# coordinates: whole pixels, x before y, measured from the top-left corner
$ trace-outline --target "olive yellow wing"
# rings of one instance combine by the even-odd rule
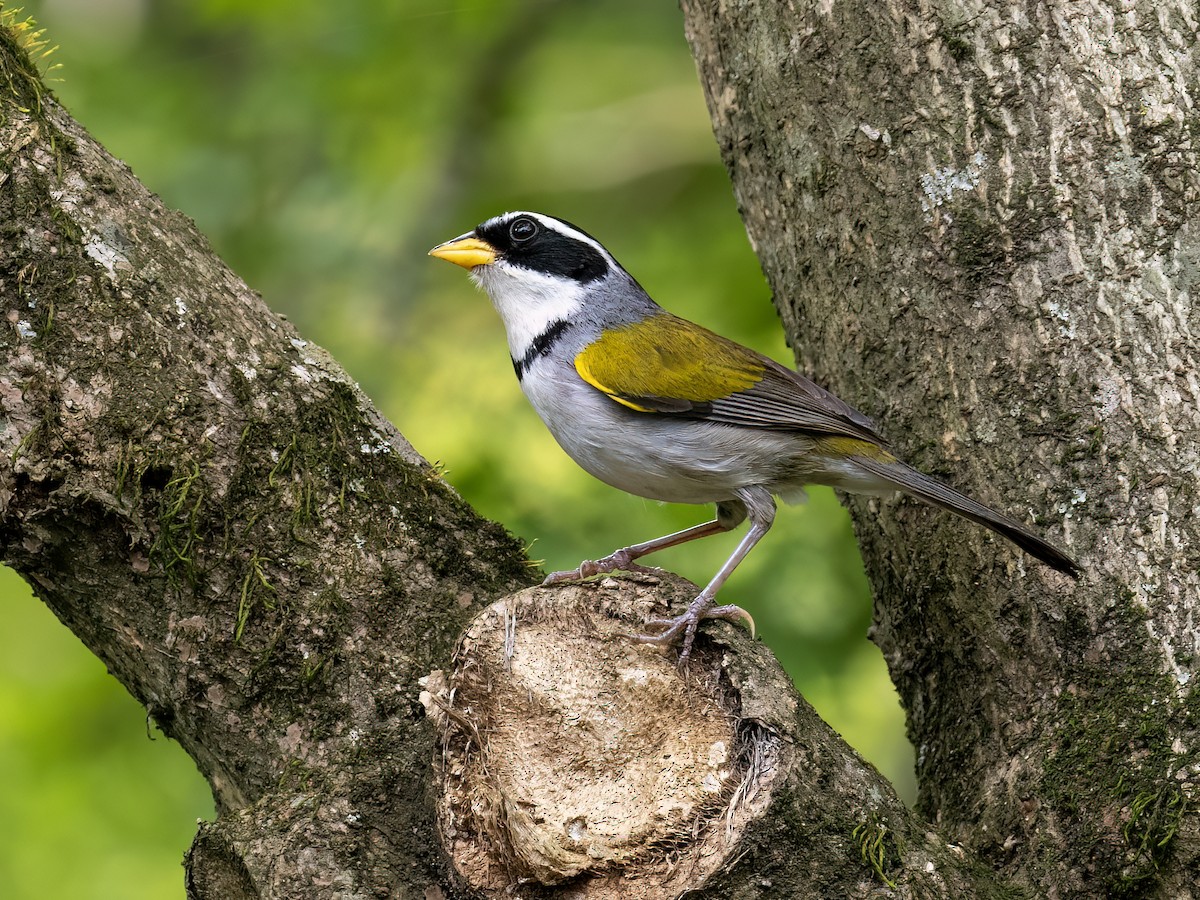
[[[693,323],[664,312],[608,331],[577,354],[573,363],[581,378],[616,402],[635,411],[771,429],[792,430],[859,439],[880,445],[884,443],[870,419],[810,380],[760,354]]]

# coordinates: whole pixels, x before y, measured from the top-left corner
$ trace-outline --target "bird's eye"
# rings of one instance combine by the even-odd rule
[[[537,223],[533,219],[523,216],[514,220],[509,227],[509,236],[512,241],[519,244],[528,242],[534,238],[538,232],[539,228]]]

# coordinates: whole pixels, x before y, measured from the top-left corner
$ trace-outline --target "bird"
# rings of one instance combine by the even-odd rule
[[[852,493],[881,494],[904,493],[991,529],[1051,568],[1077,579],[1081,568],[1071,557],[1015,520],[912,468],[894,454],[871,419],[806,377],[768,357],[663,309],[593,236],[565,220],[537,212],[513,211],[490,218],[470,231],[431,249],[428,254],[464,268],[491,300],[503,324],[514,371],[523,392],[562,449],[587,472],[611,486],[637,496],[672,503],[716,505],[712,521],[620,549],[601,559],[583,561],[576,569],[549,574],[543,583],[553,585],[616,571],[652,572],[635,561],[660,550],[731,530],[748,520],[748,530],[719,570],[680,615],[648,621],[637,640],[665,647],[678,645],[681,665],[689,656],[700,624],[710,618],[754,622],[738,605],[717,605],[717,594],[738,565],[772,527],[777,498],[799,503],[808,484],[828,485]]]

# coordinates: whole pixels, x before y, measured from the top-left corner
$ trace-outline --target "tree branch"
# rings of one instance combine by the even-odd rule
[[[445,873],[436,855],[409,856],[399,869],[391,839],[433,829],[428,805],[416,800],[434,748],[415,701],[417,679],[445,657],[472,608],[533,579],[520,545],[503,529],[476,516],[375,410],[326,353],[302,339],[219,262],[189,220],[168,210],[58,106],[6,34],[1,64],[15,88],[2,97],[0,215],[7,225],[0,263],[0,290],[7,312],[0,369],[4,460],[0,470],[0,542],[4,557],[195,760],[213,789],[222,819],[205,830],[192,853],[194,888],[214,865],[203,860],[235,822],[252,824],[262,846],[278,847],[312,808],[291,803],[308,796],[324,816],[364,806],[379,811],[361,828],[304,845],[330,854],[329,866],[355,869],[356,884],[436,883]],[[253,867],[254,845],[246,843],[229,855],[266,897],[271,880]],[[366,862],[392,862],[373,875]]]

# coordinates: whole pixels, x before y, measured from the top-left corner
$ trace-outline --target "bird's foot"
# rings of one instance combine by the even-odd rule
[[[663,647],[669,647],[678,643],[680,647],[679,664],[683,665],[689,657],[698,627],[705,619],[722,619],[733,622],[740,620],[747,622],[752,638],[756,630],[754,620],[747,611],[735,605],[712,606],[714,600],[702,593],[692,602],[684,613],[673,618],[649,620],[646,624],[647,629],[663,629],[651,634],[641,634],[632,636],[635,641]]]
[[[620,571],[644,574],[650,574],[656,572],[654,568],[640,565],[634,562],[628,548],[617,551],[599,560],[584,560],[577,569],[551,573],[543,580],[543,586],[547,586],[578,581],[597,575]]]

